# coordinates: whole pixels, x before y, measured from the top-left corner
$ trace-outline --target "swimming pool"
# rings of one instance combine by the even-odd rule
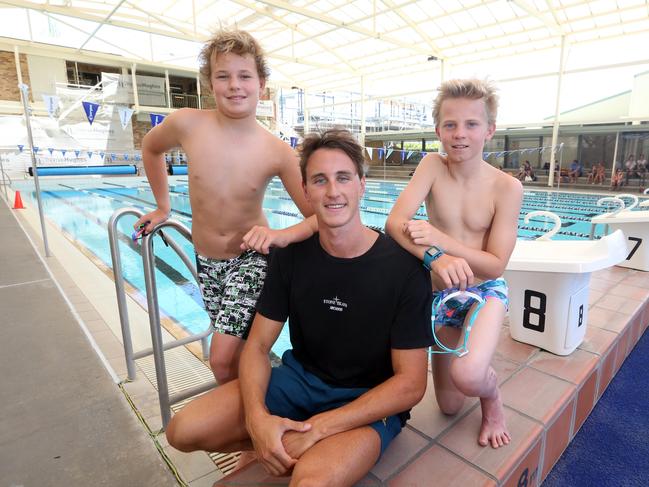
[[[84,249],[99,266],[111,268],[111,261],[106,227],[109,218],[116,209],[131,206],[148,212],[156,204],[145,178],[58,179],[41,179],[42,196],[45,215],[73,242]],[[156,277],[161,313],[192,333],[204,330],[210,322],[203,308],[201,296],[191,274],[173,251],[157,239],[154,245],[156,257]],[[562,225],[555,239],[588,239],[591,227],[590,218],[605,211],[595,204],[602,195],[582,193],[561,193],[549,191],[526,191],[519,219],[518,237],[526,239],[535,238],[548,230],[554,225],[543,217],[533,219],[526,225],[522,220],[528,212],[539,210],[552,210],[561,217]],[[134,218],[127,216],[120,220],[118,228],[124,278],[133,288],[131,295],[146,308],[144,277],[139,243],[133,243],[130,237]],[[364,224],[382,228],[393,203],[406,185],[399,182],[367,181],[365,195],[361,202],[361,216]],[[279,180],[275,179],[269,185],[263,205],[271,227],[278,228],[289,226],[301,220],[301,216]],[[173,217],[191,228],[191,215],[186,177],[172,176],[169,181]],[[15,183],[32,207],[36,206],[32,182]],[[287,326],[272,350],[279,356],[290,346]],[[172,229],[164,230],[180,244],[188,255],[193,255],[193,247]],[[426,218],[424,206],[417,212],[417,218]],[[596,237],[600,237],[604,230],[596,227]]]

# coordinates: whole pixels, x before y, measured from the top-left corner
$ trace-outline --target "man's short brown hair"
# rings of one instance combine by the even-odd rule
[[[350,132],[342,129],[331,129],[320,133],[312,133],[307,135],[302,142],[298,149],[300,160],[300,168],[303,182],[306,183],[306,169],[308,161],[311,156],[316,150],[324,148],[329,149],[337,149],[343,151],[352,161],[356,169],[358,176],[362,179],[365,175],[365,169],[366,169],[363,149]]]
[[[488,123],[495,124],[497,115],[498,103],[498,98],[495,85],[491,81],[475,79],[452,79],[444,82],[439,88],[439,92],[433,104],[433,117],[436,128],[440,123],[440,114],[442,102],[448,99],[466,98],[473,100],[484,100]]]
[[[199,55],[199,70],[201,83],[211,91],[212,58],[219,54],[232,53],[241,56],[250,55],[254,58],[257,72],[260,79],[265,81],[269,76],[269,69],[264,54],[263,50],[260,45],[251,34],[242,30],[227,30],[223,29],[215,33],[211,39],[206,42]]]

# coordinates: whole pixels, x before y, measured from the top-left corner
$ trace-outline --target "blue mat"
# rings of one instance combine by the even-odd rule
[[[649,333],[645,333],[607,389],[578,433],[543,483],[543,487],[615,486],[649,486]]]

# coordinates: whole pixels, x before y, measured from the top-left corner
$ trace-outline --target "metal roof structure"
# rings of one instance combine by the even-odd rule
[[[481,64],[508,61],[512,71],[503,77],[534,76],[549,70],[557,72],[562,42],[579,52],[579,59],[588,58],[587,51],[594,51],[592,65],[605,66],[631,62],[649,62],[649,53],[640,47],[649,45],[649,2],[645,0],[313,0],[72,0],[0,0],[0,40],[10,43],[11,39],[62,46],[82,52],[89,51],[114,54],[138,63],[195,69],[199,47],[218,26],[235,26],[247,30],[257,37],[267,52],[273,74],[271,81],[283,86],[299,86],[312,91],[358,91],[361,77],[365,85],[365,91],[415,93],[419,90],[431,90],[438,80],[470,66],[474,74],[485,74]],[[619,55],[602,54],[601,43],[618,46]],[[518,61],[522,55],[529,61],[526,68]]]

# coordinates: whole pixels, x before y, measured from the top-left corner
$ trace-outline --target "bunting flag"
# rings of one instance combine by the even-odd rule
[[[49,151],[50,155],[52,155],[54,150],[53,148],[48,148],[47,150]]]
[[[122,128],[125,129],[130,121],[134,110],[127,107],[123,107],[121,106],[119,107],[118,108],[118,112]]]
[[[384,150],[383,148],[379,148],[378,151],[378,155],[380,160],[382,160],[384,155]]]
[[[104,159],[105,153],[103,152],[101,152],[99,153],[101,158]]]
[[[401,153],[401,158],[402,162],[405,161],[406,156],[406,152],[404,151],[400,151]]]
[[[117,155],[115,153],[111,153],[110,158],[113,161],[117,160]]]
[[[97,112],[99,108],[99,105],[95,103],[84,101],[83,100],[82,104],[88,120],[91,126],[96,116]]]
[[[24,145],[17,145],[18,148],[20,153],[22,153],[23,149],[24,149]]]
[[[386,160],[387,160],[393,152],[394,150],[392,148],[388,148],[390,149],[387,149],[386,158],[385,156]]]
[[[87,154],[88,154],[88,158],[92,158],[93,153],[92,151],[88,151]]]
[[[150,117],[152,128],[163,122],[165,116],[160,114],[150,113]]]
[[[296,148],[297,147],[298,139],[297,137],[290,137],[290,145],[292,148]]]
[[[372,155],[373,149],[370,147],[366,147],[366,149],[368,153],[370,160],[372,159]]]
[[[59,97],[57,96],[43,94],[42,97],[44,101],[49,117],[54,117],[54,115],[58,109],[59,103]]]
[[[128,161],[129,157],[128,154],[123,154],[123,159],[126,161]]]
[[[140,161],[141,159],[140,155],[138,154],[136,154],[135,157],[135,161]]]
[[[67,150],[65,149],[61,149],[62,157],[65,157]]]
[[[80,150],[74,150],[74,152],[77,158],[78,158],[81,152]]]
[[[35,146],[34,145],[33,150],[34,154],[37,154],[39,151],[39,147]]]
[[[426,156],[427,154],[427,152],[421,152],[421,154],[422,158]]]
[[[411,155],[412,157],[413,151],[408,151],[406,158],[406,159],[410,159]]]

